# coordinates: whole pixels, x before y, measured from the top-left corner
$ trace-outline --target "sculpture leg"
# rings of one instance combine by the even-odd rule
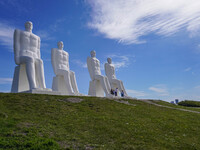
[[[124,93],[125,96],[128,96],[125,89],[122,81],[121,82],[121,83]]]
[[[124,87],[123,82],[121,80],[113,79],[112,80],[113,83],[114,81],[115,85],[116,83],[121,93],[122,89],[124,93],[124,95],[128,95],[127,94]]]
[[[96,75],[95,78],[100,81],[101,84],[106,95],[108,96],[109,94],[109,92],[106,84],[105,77],[100,75]]]
[[[26,65],[26,71],[29,84],[30,89],[32,89],[36,88],[35,72],[35,66],[34,59],[30,57],[25,56],[21,56],[19,60],[21,64],[22,62],[22,64],[25,63]]]
[[[108,91],[111,91],[111,87],[109,81],[107,77],[105,77],[105,79]]]
[[[38,80],[39,86],[41,88],[46,88],[44,74],[43,61],[40,59],[36,59],[35,62],[36,71],[36,75]]]
[[[72,89],[72,87],[70,79],[70,72],[66,70],[59,70],[61,69],[57,70],[58,75],[63,75],[64,77],[64,78],[66,85],[67,89],[69,90],[69,94],[72,94],[73,96],[74,93]]]
[[[74,93],[77,94],[79,93],[76,80],[75,75],[76,74],[72,71],[70,71],[70,75],[71,83]]]

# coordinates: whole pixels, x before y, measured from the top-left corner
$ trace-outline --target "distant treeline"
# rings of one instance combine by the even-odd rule
[[[178,105],[190,107],[200,107],[200,102],[199,101],[185,100],[186,101],[182,101],[178,103]]]

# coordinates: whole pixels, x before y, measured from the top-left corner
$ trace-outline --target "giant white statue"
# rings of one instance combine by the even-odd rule
[[[54,72],[57,75],[53,78],[53,82],[52,87],[53,91],[57,91],[61,93],[63,95],[79,95],[79,93],[76,81],[75,74],[74,72],[70,70],[69,65],[69,54],[65,51],[63,49],[64,45],[62,41],[59,41],[57,44],[58,48],[52,48],[51,53],[51,60]]]
[[[119,90],[122,94],[123,91],[124,95],[124,96],[128,96],[126,92],[122,81],[117,79],[115,73],[115,68],[113,64],[112,65],[112,60],[111,58],[107,58],[107,63],[105,63],[104,68],[105,66],[105,70],[106,76],[107,76],[110,83],[112,89],[120,88],[119,89]]]
[[[89,87],[89,90],[88,95],[95,96],[103,97],[105,92],[106,97],[107,97],[111,96],[110,91],[111,90],[109,82],[107,77],[102,75],[101,74],[100,66],[100,62],[96,57],[96,53],[94,50],[90,52],[91,55],[92,56],[87,58],[87,65],[88,69],[91,79]]]
[[[12,86],[11,92],[15,92],[13,93],[19,92],[36,89],[45,90],[46,88],[44,75],[43,62],[40,55],[40,37],[32,33],[33,26],[32,22],[29,21],[25,23],[25,31],[23,31],[16,29],[14,32],[14,54],[15,62],[18,66],[15,67],[15,71]]]

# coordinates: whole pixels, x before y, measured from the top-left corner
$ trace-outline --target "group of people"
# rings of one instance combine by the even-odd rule
[[[25,23],[25,31],[20,30],[16,29],[14,33],[14,45],[15,63],[18,65],[25,64],[25,69],[29,85],[29,90],[36,89],[45,90],[46,86],[44,77],[44,73],[43,62],[41,58],[40,51],[40,37],[32,33],[33,26],[32,22],[29,21]],[[104,96],[104,93],[108,97],[113,95],[117,96],[119,90],[121,94],[121,97],[127,96],[124,86],[122,81],[117,79],[115,73],[115,68],[113,64],[111,58],[107,58],[107,63],[104,64],[105,70],[105,76],[101,74],[100,61],[96,57],[96,53],[94,50],[90,52],[91,56],[87,58],[87,65],[89,73],[91,78],[89,91],[88,95],[95,96]],[[52,86],[53,91],[58,91],[66,95],[79,95],[78,87],[76,82],[75,73],[69,69],[69,54],[63,50],[64,45],[62,41],[58,41],[58,48],[52,48],[51,60],[55,75]],[[24,82],[17,79],[20,75],[13,78],[13,83],[11,92],[23,92],[18,89],[24,87]],[[15,70],[16,74],[20,71]],[[114,90],[112,88],[114,87],[118,87]]]
[[[116,90],[111,89],[110,93],[115,96],[118,96],[118,88],[114,89]],[[124,97],[124,91],[122,89],[121,93],[121,97]]]

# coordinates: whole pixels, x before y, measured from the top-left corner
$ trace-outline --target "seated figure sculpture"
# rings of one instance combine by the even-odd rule
[[[96,52],[94,50],[90,52],[91,55],[92,56],[87,58],[87,65],[90,76],[92,81],[90,81],[90,85],[88,95],[95,96],[103,97],[105,92],[106,97],[110,97],[111,96],[110,91],[111,90],[109,82],[107,77],[101,75],[100,65],[100,61],[96,58]]]
[[[110,83],[112,89],[114,89],[118,88],[120,92],[124,94],[124,96],[128,96],[125,89],[122,81],[117,79],[115,73],[115,68],[113,64],[112,65],[112,60],[111,58],[107,58],[107,63],[105,63],[104,68],[105,66],[105,70],[106,76],[107,76]]]
[[[43,62],[40,56],[40,37],[32,33],[33,26],[32,22],[29,21],[25,23],[25,31],[23,31],[16,29],[14,32],[14,53],[15,63],[19,66],[15,67],[15,71],[12,86],[11,92],[15,93],[30,90],[36,89],[43,90],[50,90],[46,88],[44,76]]]
[[[51,53],[51,60],[53,67],[54,72],[56,75],[53,80],[52,89],[53,91],[57,91],[61,93],[63,95],[79,95],[79,91],[78,90],[76,81],[75,74],[74,72],[70,70],[69,65],[69,54],[65,51],[63,49],[64,45],[62,41],[57,42],[58,48],[52,48]]]

